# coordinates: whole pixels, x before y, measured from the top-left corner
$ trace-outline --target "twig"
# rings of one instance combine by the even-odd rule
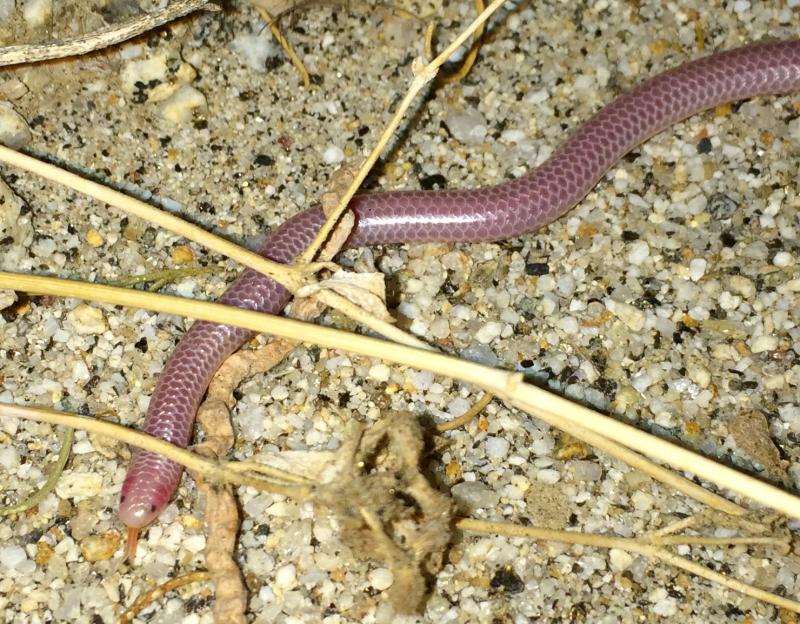
[[[31,63],[60,58],[81,55],[115,45],[198,10],[209,8],[209,0],[173,0],[162,10],[133,18],[125,22],[87,34],[60,42],[11,46],[0,49],[0,67],[25,63]]]
[[[464,414],[450,421],[439,423],[436,428],[438,432],[446,432],[458,428],[467,423],[484,410],[487,405],[495,398],[491,393],[486,392],[477,403]]]
[[[61,448],[56,463],[52,468],[44,485],[29,496],[24,500],[14,505],[2,508],[0,508],[0,517],[21,513],[37,505],[55,488],[60,477],[69,458],[72,447],[74,435],[74,429],[68,426],[64,432],[61,442]]]
[[[220,253],[277,281],[293,293],[303,286],[312,283],[310,272],[316,265],[290,266],[270,261],[257,254],[232,243],[176,216],[157,209],[146,203],[45,162],[0,145],[0,161],[19,167],[99,200],[181,236],[188,238],[212,250]],[[316,296],[325,304],[336,309],[393,341],[419,348],[431,349],[426,343],[406,333],[389,323],[373,316],[337,293],[323,289]],[[131,301],[126,305],[138,305]]]
[[[143,610],[170,591],[174,590],[191,583],[209,581],[209,573],[204,571],[197,571],[168,581],[143,595],[120,616],[119,624],[130,624],[137,615]]]
[[[470,71],[476,59],[481,43],[481,38],[486,24],[482,24],[474,33],[473,42],[469,51],[461,66],[457,71],[442,78],[443,82],[448,83],[460,82]],[[483,0],[475,0],[476,12],[481,13],[485,7]]]
[[[800,603],[784,598],[713,571],[701,565],[661,548],[644,543],[636,539],[611,537],[602,535],[552,530],[518,525],[508,523],[492,522],[463,518],[456,521],[456,527],[462,530],[485,534],[489,533],[540,540],[555,541],[573,544],[580,544],[603,548],[615,548],[637,553],[647,557],[659,560],[739,592],[788,610],[800,613]]]
[[[217,322],[224,318],[225,323],[261,332],[265,332],[304,342],[312,339],[316,345],[349,351],[443,374],[484,388],[510,404],[549,422],[558,422],[571,431],[585,431],[599,439],[606,438],[617,440],[611,444],[635,448],[677,468],[691,472],[723,488],[729,489],[791,517],[800,519],[800,498],[771,485],[667,441],[523,382],[521,375],[488,367],[435,352],[423,351],[377,339],[283,318],[269,316],[238,308],[164,295],[139,292],[138,304],[151,310]],[[129,300],[124,289],[0,271],[0,287],[58,296],[67,291],[72,297],[123,306]]]
[[[381,135],[375,147],[359,169],[346,193],[343,194],[335,211],[331,213],[313,241],[295,261],[302,263],[312,261],[317,252],[325,242],[349,203],[399,126],[405,113],[423,87],[435,77],[440,67],[506,0],[494,0],[440,55],[426,65],[423,65],[423,60],[419,58],[414,61],[413,66],[414,76],[408,91]]]
[[[301,484],[283,485],[292,482],[291,476],[284,478],[283,483],[278,483],[255,474],[245,473],[228,469],[229,462],[211,460],[152,436],[114,423],[57,411],[5,403],[0,403],[0,417],[15,417],[71,427],[110,437],[128,444],[163,455],[211,481],[250,486],[260,490],[302,499],[308,495],[309,488]]]
[[[273,18],[267,10],[261,6],[255,5],[256,9],[267,24],[276,40],[277,40],[291,60],[300,74],[305,88],[308,89],[310,86],[310,80],[309,75],[302,61],[298,56],[288,41],[281,32]]]

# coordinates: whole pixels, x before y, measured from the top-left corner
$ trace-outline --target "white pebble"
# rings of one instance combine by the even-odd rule
[[[751,298],[755,295],[756,289],[753,281],[740,275],[732,275],[727,280],[729,288],[747,299]]]
[[[608,310],[618,318],[633,331],[639,332],[643,329],[646,318],[645,313],[641,310],[632,305],[622,302],[618,302],[612,299],[606,299],[605,304]]]
[[[23,6],[23,18],[30,26],[35,27],[41,26],[48,22],[52,13],[52,0],[26,0]]]
[[[192,553],[195,554],[202,552],[205,548],[206,544],[206,540],[205,536],[201,534],[187,536],[181,540],[181,545],[187,550]]]
[[[490,321],[482,326],[475,334],[475,339],[482,344],[487,344],[496,338],[501,334],[503,327],[502,323],[494,321]]]
[[[168,73],[167,61],[166,54],[159,54],[146,59],[127,62],[121,73],[121,82],[130,93],[134,93],[138,90],[137,83],[147,84],[156,81],[162,82],[166,80]]]
[[[102,333],[107,329],[107,323],[102,311],[83,302],[67,313],[67,318],[75,330],[80,335],[94,335]]]
[[[795,263],[793,255],[788,252],[783,251],[776,253],[773,259],[773,265],[780,267],[786,267],[791,266]]]
[[[394,580],[393,573],[388,568],[379,568],[369,572],[368,579],[371,586],[378,591],[382,591],[388,589],[393,584]]]
[[[381,382],[385,382],[389,380],[391,372],[390,367],[385,364],[377,364],[372,366],[369,370],[368,375],[371,379]]]
[[[584,460],[576,460],[572,462],[573,476],[576,481],[594,482],[599,480],[602,476],[602,468],[597,462]]]
[[[635,491],[631,497],[634,508],[640,511],[646,511],[652,508],[654,504],[654,497],[647,493],[640,491]]]
[[[771,335],[762,335],[751,339],[751,351],[754,353],[759,353],[776,350],[778,346],[778,337]]]
[[[529,92],[525,99],[526,103],[534,104],[538,104],[543,102],[549,99],[549,93],[544,89],[533,91]]]
[[[325,365],[327,370],[331,372],[339,368],[352,366],[352,364],[348,357],[344,356],[336,356],[326,360]]]
[[[6,473],[11,473],[16,471],[20,464],[20,460],[19,455],[15,448],[11,446],[7,446],[0,446],[0,467],[2,467]]]
[[[275,581],[278,586],[285,589],[288,589],[292,587],[296,584],[296,569],[294,564],[287,564],[277,569],[275,576]]]
[[[506,457],[510,448],[510,442],[504,438],[489,436],[485,442],[485,446],[486,456],[492,459],[502,459]]]
[[[648,258],[650,251],[649,245],[644,241],[638,240],[631,244],[627,258],[629,263],[636,265],[640,265]]]
[[[280,401],[287,399],[289,395],[289,391],[287,387],[278,385],[271,390],[270,395],[273,400]]]
[[[571,316],[566,316],[559,319],[557,323],[558,327],[567,334],[573,335],[578,333],[579,329],[579,325],[577,319]]]
[[[11,570],[15,569],[27,560],[27,556],[25,550],[19,546],[13,545],[0,548],[0,569]]]
[[[452,135],[459,141],[467,145],[473,145],[482,143],[486,137],[488,131],[486,123],[482,114],[475,109],[469,109],[464,111],[458,111],[450,112],[446,117],[445,122]]]
[[[471,510],[485,508],[492,508],[499,503],[500,496],[483,483],[475,481],[466,481],[457,484],[451,488],[451,494],[456,500]]]
[[[31,140],[31,133],[26,121],[13,107],[9,102],[0,102],[0,143],[12,148],[19,148],[25,146]]]
[[[161,104],[160,111],[161,116],[168,121],[177,124],[189,122],[192,118],[195,110],[205,108],[207,104],[204,94],[190,85],[183,85],[174,93]]]
[[[709,370],[702,366],[689,364],[687,368],[688,375],[691,380],[699,386],[705,388],[710,384],[711,378]]]
[[[337,164],[343,161],[345,157],[343,150],[337,146],[331,145],[326,148],[324,152],[322,157],[324,162],[329,165],[333,164]]]
[[[63,499],[73,498],[74,499],[82,499],[92,497],[98,495],[102,490],[102,475],[95,473],[65,472],[60,478],[56,487],[56,492],[59,497]]]
[[[500,137],[502,141],[513,143],[518,143],[524,139],[525,135],[524,131],[517,129],[507,129],[502,132]]]
[[[560,472],[554,469],[543,469],[539,470],[536,476],[537,481],[547,484],[551,485],[557,483],[561,477]]]
[[[16,292],[12,290],[0,289],[0,310],[4,310],[12,305],[17,301],[17,297]],[[4,142],[0,136],[0,143]]]
[[[440,339],[444,339],[450,335],[450,326],[448,321],[444,318],[436,318],[431,324],[430,329],[431,333],[435,338]]]
[[[471,407],[471,403],[466,399],[461,397],[457,397],[450,401],[447,406],[447,412],[454,417],[458,417],[466,413]]]
[[[677,602],[675,598],[670,597],[666,597],[654,603],[652,610],[656,615],[667,617],[675,615],[677,611]]]
[[[707,265],[707,260],[700,258],[696,258],[690,261],[689,270],[689,276],[691,280],[696,282],[700,280],[705,273]]]
[[[614,548],[609,551],[610,568],[616,572],[621,572],[628,568],[633,563],[633,556],[626,551]]]
[[[719,304],[722,309],[727,311],[731,311],[736,309],[740,305],[742,300],[740,296],[734,295],[727,291],[723,291],[720,295],[719,300]]]
[[[265,73],[267,69],[267,59],[278,56],[281,50],[279,46],[274,43],[272,37],[267,33],[252,34],[248,33],[244,33],[236,36],[232,41],[231,46],[242,58],[249,67],[259,72]]]

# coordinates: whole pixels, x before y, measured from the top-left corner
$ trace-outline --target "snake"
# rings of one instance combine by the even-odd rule
[[[616,162],[650,137],[695,114],[726,103],[759,96],[783,94],[800,90],[800,40],[757,42],[694,60],[652,77],[612,101],[574,131],[543,163],[520,177],[495,186],[463,190],[433,190],[373,192],[356,195],[349,204],[356,222],[344,246],[350,248],[403,243],[457,243],[497,241],[527,234],[558,219],[580,202]],[[213,375],[225,359],[254,335],[250,330],[199,320],[191,326],[168,358],[151,397],[142,431],[184,448],[190,443],[195,416]],[[134,546],[139,529],[154,521],[171,499],[183,474],[181,465],[147,450],[134,450],[120,494],[119,517],[129,530],[129,547]],[[258,253],[279,263],[290,263],[313,239],[326,217],[317,205],[289,218],[268,236]],[[278,315],[292,297],[282,285],[251,269],[245,269],[223,294],[220,303]]]

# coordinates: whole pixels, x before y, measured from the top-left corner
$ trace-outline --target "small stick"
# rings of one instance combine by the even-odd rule
[[[174,0],[166,5],[162,10],[133,18],[120,24],[63,41],[39,44],[18,45],[0,48],[0,67],[26,63],[30,63],[81,55],[115,45],[191,13],[202,9],[211,10],[208,0]]]
[[[137,305],[164,313],[182,315],[217,322],[224,318],[225,323],[305,342],[310,340],[321,346],[345,350],[443,374],[483,388],[518,408],[574,434],[578,437],[585,431],[596,439],[635,455],[630,449],[636,449],[680,469],[693,473],[721,487],[731,490],[794,518],[800,518],[800,497],[629,425],[526,383],[520,374],[495,369],[435,352],[421,350],[377,339],[279,317],[275,317],[233,307],[163,295],[137,293]],[[117,305],[130,305],[129,292],[123,289],[28,275],[0,272],[0,287],[58,296],[64,295]],[[677,475],[672,475],[675,480],[697,486]],[[656,470],[668,472],[664,468],[651,464]],[[739,507],[728,501],[734,511]]]

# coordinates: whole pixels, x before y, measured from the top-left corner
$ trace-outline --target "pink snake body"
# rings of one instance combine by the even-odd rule
[[[495,187],[461,191],[419,191],[378,193],[356,196],[350,204],[358,222],[347,243],[348,247],[411,242],[447,242],[490,241],[519,236],[554,221],[578,203],[619,159],[654,134],[691,115],[723,103],[763,95],[800,91],[800,40],[754,44],[691,62],[652,78],[612,102],[584,124],[542,165],[520,178]],[[213,375],[223,361],[253,335],[248,330],[202,321],[195,322],[172,353],[158,382],[145,419],[143,431],[184,447],[190,442],[195,414]],[[120,517],[132,530],[147,525],[167,505],[181,479],[182,467],[157,454],[136,450],[121,491]],[[274,281],[247,268],[219,300],[226,304],[276,314],[289,302],[290,294]],[[258,253],[277,262],[290,262],[311,240],[324,220],[321,210],[315,207],[296,215],[277,228]]]

